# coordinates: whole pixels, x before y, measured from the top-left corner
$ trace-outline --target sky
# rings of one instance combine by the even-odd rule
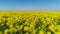
[[[0,0],[0,10],[60,10],[60,0]]]

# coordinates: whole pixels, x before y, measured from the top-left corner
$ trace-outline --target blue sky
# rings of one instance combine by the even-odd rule
[[[0,0],[0,10],[60,10],[60,0]]]

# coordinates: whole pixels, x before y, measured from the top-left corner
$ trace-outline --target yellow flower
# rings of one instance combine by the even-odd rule
[[[44,31],[42,30],[38,33],[40,34],[44,34]]]
[[[49,29],[54,32],[55,32],[55,27],[56,26],[52,25],[48,27],[50,28]]]
[[[4,32],[4,34],[8,34],[9,30],[7,28]]]
[[[24,31],[26,31],[30,30],[30,28],[26,26],[24,27]]]
[[[30,28],[34,28],[34,25],[32,24],[30,24]]]
[[[16,26],[18,30],[21,30],[23,27],[23,25],[20,26],[18,25]]]
[[[47,34],[51,34],[51,32],[47,32]]]
[[[56,34],[60,34],[60,31],[56,32],[54,33]]]
[[[26,34],[29,34],[27,31]]]
[[[18,30],[19,29],[20,31],[23,27],[23,26],[24,25],[19,26]]]

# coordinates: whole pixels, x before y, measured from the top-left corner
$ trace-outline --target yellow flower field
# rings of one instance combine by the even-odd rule
[[[41,12],[37,11],[39,12],[33,12],[35,11],[31,12],[33,11],[29,12],[31,11],[27,12],[28,11],[25,12],[13,11],[14,12],[10,11],[4,11],[2,12],[1,10],[0,15],[0,34],[60,34],[60,12]]]

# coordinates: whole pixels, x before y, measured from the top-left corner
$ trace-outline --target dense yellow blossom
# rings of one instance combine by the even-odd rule
[[[3,12],[5,13],[1,12],[0,15],[0,34],[60,34],[60,14],[59,13],[51,12]]]

